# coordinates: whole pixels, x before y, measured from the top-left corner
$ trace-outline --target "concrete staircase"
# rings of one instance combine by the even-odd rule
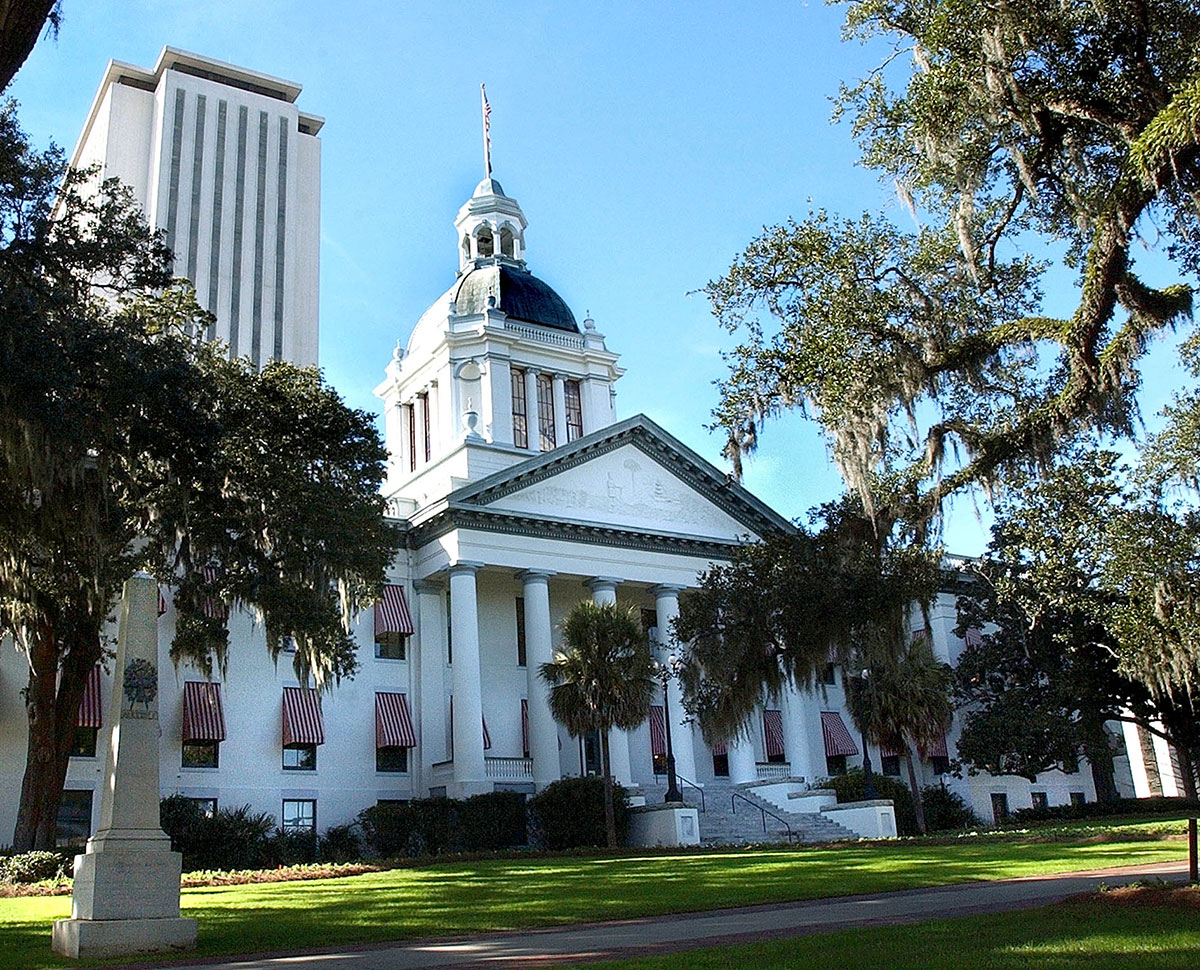
[[[733,845],[751,843],[796,841],[808,843],[858,839],[857,835],[819,813],[801,813],[787,812],[760,798],[751,791],[720,782],[713,782],[704,787],[703,810],[698,815],[700,836],[703,843],[713,845]],[[648,804],[661,803],[665,798],[666,784],[641,786]],[[699,791],[683,785],[682,792],[686,804],[700,811],[702,803]],[[764,828],[764,815],[760,809],[766,809]]]

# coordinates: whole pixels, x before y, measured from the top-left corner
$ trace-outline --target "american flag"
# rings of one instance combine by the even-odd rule
[[[491,109],[486,96],[485,84],[481,83],[481,98],[483,127],[485,162],[485,166],[486,176],[490,177],[491,171],[490,151],[491,147],[490,138],[490,119]]]

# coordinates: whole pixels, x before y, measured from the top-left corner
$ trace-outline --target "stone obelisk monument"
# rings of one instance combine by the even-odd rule
[[[152,577],[140,573],[125,583],[120,615],[114,686],[109,706],[109,740],[99,830],[88,841],[85,853],[75,857],[71,918],[54,922],[52,947],[57,953],[76,958],[106,957],[192,948],[196,941],[196,920],[180,918],[181,854],[172,851],[160,824],[158,685],[157,584]]]

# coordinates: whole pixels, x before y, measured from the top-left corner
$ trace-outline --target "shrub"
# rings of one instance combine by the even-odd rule
[[[247,868],[260,868],[264,866],[278,867],[312,863],[316,861],[318,850],[318,837],[312,830],[296,831],[286,831],[277,828],[265,841],[263,861]]]
[[[1077,805],[1066,804],[1039,809],[1022,809],[1014,811],[1010,817],[1011,821],[1021,823],[1054,820],[1075,820],[1127,815],[1145,816],[1150,815],[1170,815],[1186,813],[1196,814],[1200,807],[1196,801],[1182,798],[1156,797],[1144,799],[1117,799],[1101,802],[1087,802]]]
[[[357,818],[362,828],[366,845],[383,857],[394,857],[407,854],[416,816],[407,803],[403,804],[382,804],[367,808],[360,812]]]
[[[343,863],[361,859],[362,848],[357,826],[349,824],[330,827],[318,841],[317,852],[319,860],[323,862]]]
[[[459,804],[458,815],[457,842],[460,849],[467,851],[481,851],[508,848],[526,844],[527,815],[526,810],[526,796],[522,793],[507,791],[498,791],[470,797]]]
[[[178,795],[172,795],[160,801],[160,819],[164,830],[171,840],[173,850],[182,852],[184,870],[209,869],[220,870],[251,869],[279,865],[284,851],[274,838],[275,820],[269,813],[253,813],[248,804],[234,809],[220,809],[211,817],[198,808],[195,802]]]
[[[912,796],[908,787],[900,780],[873,772],[872,779],[877,799],[889,799],[893,801],[898,834],[905,836],[918,835],[918,830]],[[866,800],[864,773],[856,767],[841,775],[830,778],[822,787],[834,789],[839,803]]]
[[[604,846],[607,842],[605,830],[603,798],[603,780],[598,777],[564,779],[551,784],[528,801],[530,815],[537,817],[530,822],[538,830],[546,848],[556,850],[587,846]],[[614,782],[614,808],[618,840],[624,843],[629,823],[629,803],[627,790]]]
[[[983,824],[961,796],[942,785],[933,785],[921,789],[922,803],[928,831],[933,832],[983,827]]]
[[[14,884],[32,883],[61,878],[66,874],[68,867],[68,860],[60,853],[48,851],[33,851],[0,858],[0,882]]]

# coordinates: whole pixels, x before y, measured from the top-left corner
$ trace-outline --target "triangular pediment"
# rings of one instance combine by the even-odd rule
[[[475,483],[450,496],[452,504],[512,516],[632,532],[684,536],[728,544],[790,527],[788,523],[714,467],[642,416],[636,416]]]

